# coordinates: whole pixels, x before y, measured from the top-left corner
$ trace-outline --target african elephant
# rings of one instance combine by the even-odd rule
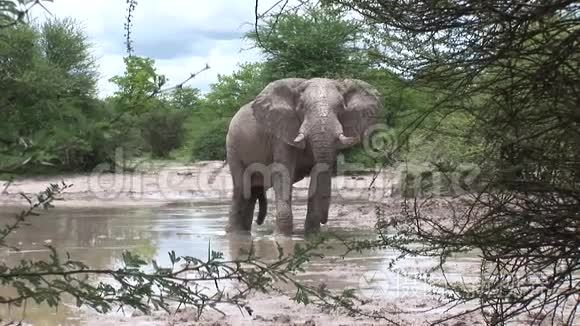
[[[270,82],[254,100],[240,108],[230,122],[226,140],[227,160],[233,180],[233,196],[230,211],[228,231],[250,231],[254,213],[255,202],[259,201],[258,226],[263,223],[267,208],[265,191],[273,186],[275,195],[277,231],[287,235],[293,232],[293,222],[291,206],[292,184],[307,176],[311,177],[309,188],[307,212],[304,228],[306,233],[318,231],[327,221],[330,202],[332,170],[336,163],[337,152],[360,142],[366,129],[375,122],[382,106],[378,91],[366,82],[351,79],[337,80],[318,78],[310,79],[289,78]]]

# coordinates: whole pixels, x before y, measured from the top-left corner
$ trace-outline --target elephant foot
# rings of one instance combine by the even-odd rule
[[[251,218],[248,222],[248,218],[243,218],[243,216],[237,215],[230,215],[230,216],[226,230],[227,233],[247,233],[251,232]]]
[[[293,232],[293,225],[291,224],[284,224],[282,225],[278,224],[275,232],[282,235],[287,236],[291,236]]]
[[[251,229],[249,229],[245,227],[238,224],[229,224],[226,228],[226,233],[237,233],[246,234],[251,232]]]
[[[291,206],[287,204],[279,204],[277,208],[278,209],[277,213],[276,224],[276,232],[288,236],[292,235],[293,229],[293,216],[291,210]]]
[[[320,230],[320,224],[318,221],[314,221],[310,220],[310,221],[307,219],[304,226],[304,230],[305,234],[314,234],[319,232]]]
[[[304,229],[305,234],[310,234],[319,232],[321,223],[321,218],[315,214],[308,214],[308,212],[305,220]]]

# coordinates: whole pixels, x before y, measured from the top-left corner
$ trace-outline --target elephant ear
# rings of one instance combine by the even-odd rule
[[[254,116],[259,125],[263,127],[266,131],[290,145],[302,148],[304,147],[304,141],[295,142],[301,123],[297,110],[300,93],[300,86],[307,80],[299,78],[287,78],[275,81],[266,86],[253,102],[252,107]]]
[[[366,130],[378,121],[378,117],[382,109],[382,103],[380,93],[371,85],[361,80],[355,79],[344,79],[341,84],[345,103],[345,109],[339,118],[343,126],[343,132],[346,137],[356,137],[360,142]]]

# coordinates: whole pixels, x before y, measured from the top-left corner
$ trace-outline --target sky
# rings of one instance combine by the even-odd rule
[[[132,36],[135,55],[147,56],[155,60],[157,71],[168,78],[168,86],[174,85],[186,79],[190,73],[199,71],[207,63],[211,67],[186,84],[198,88],[204,93],[209,90],[209,85],[217,81],[218,74],[229,74],[235,71],[240,63],[260,61],[260,53],[255,49],[250,49],[251,44],[241,39],[244,33],[253,29],[255,0],[139,0],[134,13]],[[123,58],[126,54],[124,34],[124,26],[127,7],[125,0],[54,0],[54,2],[44,2],[48,12],[37,6],[30,15],[35,19],[41,21],[49,17],[63,18],[70,17],[78,21],[85,31],[92,46],[92,52],[98,63],[100,76],[98,84],[99,96],[104,97],[112,94],[116,89],[114,85],[108,81],[113,76],[122,74],[124,70]],[[260,12],[266,10],[277,1],[271,0],[260,0]]]

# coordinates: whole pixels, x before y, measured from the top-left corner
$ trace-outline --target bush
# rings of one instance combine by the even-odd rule
[[[344,159],[346,163],[357,163],[366,168],[375,166],[377,162],[374,157],[373,157],[367,153],[362,145],[358,145],[340,152],[344,155]]]
[[[423,126],[419,128],[410,136],[406,156],[406,161],[417,162],[427,162],[437,165],[440,169],[453,170],[459,165],[464,164],[470,164],[481,160],[484,150],[483,145],[476,137],[468,137],[470,130],[475,129],[474,122],[468,116],[460,112],[445,114],[444,116],[434,113],[424,121]]]
[[[215,120],[209,123],[206,129],[200,132],[193,141],[192,146],[192,156],[193,160],[225,160],[226,156],[226,149],[225,142],[230,119],[228,118],[223,118],[221,119]]]
[[[101,161],[100,151],[94,148],[94,144],[103,134],[100,124],[107,118],[106,113],[102,111],[102,102],[95,97],[97,78],[95,61],[91,53],[91,46],[82,28],[73,20],[68,19],[58,20],[47,21],[39,25],[19,25],[6,28],[0,30],[0,128],[0,169],[11,170],[19,169],[28,172],[89,170]],[[22,162],[26,162],[26,167],[22,166]]]
[[[187,116],[187,112],[161,106],[150,111],[144,114],[141,124],[141,132],[145,142],[149,148],[153,157],[158,158],[167,158],[172,150],[178,148],[182,145],[186,131],[184,123]]]

